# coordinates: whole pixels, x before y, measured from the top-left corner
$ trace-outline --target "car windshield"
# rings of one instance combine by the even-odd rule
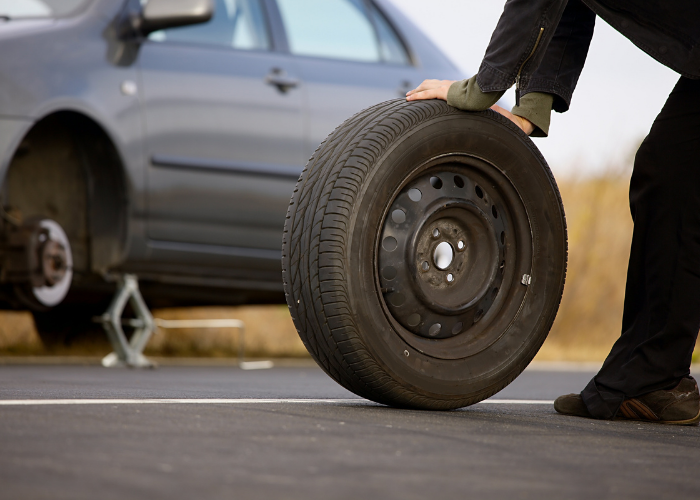
[[[0,0],[0,18],[10,19],[27,18],[49,18],[66,16],[76,11],[80,7],[91,0]]]

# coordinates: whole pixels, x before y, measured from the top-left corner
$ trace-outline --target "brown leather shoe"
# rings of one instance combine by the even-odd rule
[[[698,425],[700,421],[700,396],[697,383],[691,376],[683,379],[676,387],[670,390],[658,390],[637,398],[629,398],[623,402],[615,418],[623,420],[631,420],[680,425]]]
[[[683,379],[676,387],[670,390],[658,390],[637,398],[631,398],[624,401],[615,417],[615,420],[629,420],[678,425],[698,425],[700,421],[700,394],[697,383],[691,376]],[[569,394],[557,398],[554,403],[555,410],[562,414],[589,418],[593,418],[586,407],[580,394]]]
[[[562,414],[589,418],[593,418],[584,403],[580,394],[569,394],[558,397],[554,402],[554,408],[557,412]]]

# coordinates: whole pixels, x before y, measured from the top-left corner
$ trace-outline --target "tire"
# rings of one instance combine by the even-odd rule
[[[109,344],[105,332],[100,323],[96,323],[93,318],[100,316],[107,310],[112,297],[105,293],[91,290],[88,292],[74,293],[70,296],[68,301],[45,311],[31,310],[37,332],[45,348],[50,352],[63,352],[67,349],[89,350],[96,346],[99,350],[103,346],[108,348]]]
[[[51,351],[62,350],[77,345],[101,345],[107,343],[104,330],[101,325],[92,319],[103,314],[109,304],[109,300],[93,303],[78,303],[62,304],[46,311],[31,310],[37,332],[45,348]]]
[[[411,102],[399,98],[368,108],[344,122],[316,150],[300,177],[290,203],[284,230],[282,260],[285,296],[297,330],[308,351],[324,371],[345,388],[362,397],[387,405],[420,409],[447,410],[478,403],[501,390],[522,372],[542,345],[556,316],[565,282],[567,254],[566,222],[558,188],[544,159],[530,139],[508,120],[493,111],[465,113],[438,101]]]

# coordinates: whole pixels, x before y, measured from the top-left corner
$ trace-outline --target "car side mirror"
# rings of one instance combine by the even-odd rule
[[[145,36],[152,32],[163,29],[189,25],[203,23],[209,21],[212,17],[214,13],[214,6],[212,0],[148,0],[141,13],[139,27],[139,31],[141,35]]]

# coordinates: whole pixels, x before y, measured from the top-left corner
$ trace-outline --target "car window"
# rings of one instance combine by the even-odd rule
[[[367,62],[380,62],[382,59],[376,33],[371,21],[367,14],[364,0],[277,0],[281,16],[286,30],[290,52],[296,55],[313,56]]]
[[[82,5],[88,2],[85,0],[0,0],[0,17],[6,17],[11,19],[24,18],[36,18],[59,17],[65,16],[78,10]]]
[[[410,64],[410,59],[403,44],[395,31],[381,12],[372,4],[370,10],[371,15],[375,23],[377,29],[381,54],[383,61],[392,64],[405,65]]]
[[[149,39],[159,42],[178,42],[182,43],[216,45],[246,50],[266,50],[270,48],[269,36],[263,12],[259,0],[216,0],[214,16],[209,22],[197,25],[174,28],[158,31],[150,34]]]

